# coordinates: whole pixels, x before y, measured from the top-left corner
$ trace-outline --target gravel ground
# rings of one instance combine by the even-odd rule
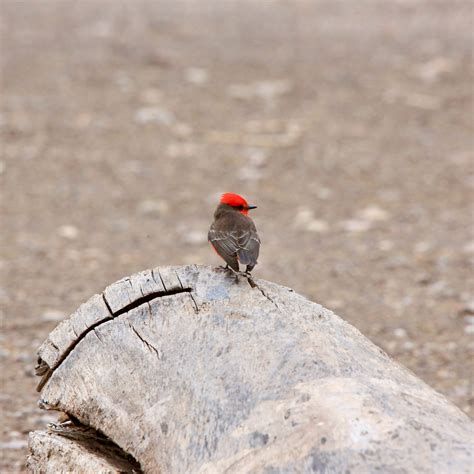
[[[205,239],[219,193],[223,191],[240,192],[259,207],[253,214],[264,245],[254,276],[284,284],[337,312],[398,360],[472,416],[472,366],[474,315],[472,264],[474,251],[471,215],[473,134],[472,2],[468,1],[369,0],[272,2],[268,1],[136,2],[88,1],[3,1],[1,5],[1,111],[2,157],[0,163],[1,199],[1,282],[2,328],[0,347],[2,366],[0,447],[2,472],[23,472],[28,431],[40,428],[55,417],[36,408],[34,366],[36,349],[51,329],[88,297],[119,278],[155,265],[194,263],[219,264]]]

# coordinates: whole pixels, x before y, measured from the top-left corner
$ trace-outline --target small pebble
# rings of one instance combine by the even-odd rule
[[[349,219],[351,220],[342,221],[340,224],[343,229],[344,230],[348,232],[354,233],[358,233],[365,232],[371,229],[372,225],[370,221],[365,220]]]
[[[314,218],[314,211],[308,208],[301,208],[297,213],[295,217],[294,223],[296,228],[299,228],[309,232],[320,233],[326,233],[329,229],[329,224],[324,220]]]
[[[196,156],[198,149],[197,145],[194,143],[186,142],[184,143],[170,143],[166,149],[166,153],[169,157],[174,158],[192,158]]]
[[[268,155],[266,151],[261,149],[255,148],[247,148],[244,153],[248,160],[250,165],[257,168],[263,167],[266,163],[268,159]]]
[[[358,215],[363,219],[373,222],[378,221],[383,221],[388,219],[389,215],[387,211],[376,205],[371,205],[363,209]]]
[[[202,68],[192,67],[186,69],[184,75],[186,80],[190,83],[201,86],[207,83],[209,79],[209,75],[207,70]]]
[[[453,378],[453,372],[447,369],[441,369],[437,371],[437,375],[442,378],[444,379],[448,379]]]
[[[414,349],[415,347],[415,343],[412,341],[408,340],[404,342],[403,341],[402,348],[408,351],[410,351]]]
[[[309,222],[308,222],[306,226],[306,230],[310,232],[320,233],[324,233],[329,231],[329,225],[326,221],[318,219],[314,219]]]
[[[465,253],[469,253],[474,254],[474,241],[473,241],[466,243],[463,248],[463,250]]]
[[[257,181],[261,180],[263,176],[263,172],[251,166],[247,166],[249,167],[242,167],[238,172],[238,178],[245,181]]]
[[[470,324],[464,327],[464,333],[468,335],[474,334],[474,324]]]
[[[415,75],[422,80],[427,83],[433,83],[439,80],[443,76],[452,72],[455,66],[453,60],[449,58],[445,57],[436,57],[424,63],[419,65],[415,70]]]
[[[74,226],[70,225],[64,225],[59,227],[57,231],[59,236],[66,239],[72,240],[77,238],[79,233],[78,229]]]
[[[230,96],[236,99],[246,100],[250,100],[256,97],[269,101],[271,101],[278,97],[288,93],[293,89],[293,83],[285,78],[281,80],[269,80],[256,82],[248,84],[230,84],[227,91]]]
[[[148,216],[152,216],[156,217],[165,215],[168,212],[169,206],[167,202],[162,200],[144,200],[139,203],[137,207],[137,212],[142,215]]]
[[[173,113],[165,108],[155,107],[143,107],[138,109],[135,113],[134,117],[134,121],[138,124],[145,124],[154,123],[160,125],[170,125],[175,122],[175,118]]]
[[[394,336],[398,338],[405,338],[407,335],[407,333],[405,329],[401,328],[396,328],[393,332]]]

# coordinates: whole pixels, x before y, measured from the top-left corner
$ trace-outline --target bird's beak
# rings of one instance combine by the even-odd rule
[[[248,206],[247,210],[248,208],[248,210],[255,209],[258,207],[256,206]]]

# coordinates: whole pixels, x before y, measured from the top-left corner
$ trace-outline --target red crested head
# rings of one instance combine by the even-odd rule
[[[220,203],[225,204],[234,208],[243,214],[247,215],[249,210],[257,207],[255,206],[250,206],[247,202],[242,196],[232,193],[225,193],[221,196]]]

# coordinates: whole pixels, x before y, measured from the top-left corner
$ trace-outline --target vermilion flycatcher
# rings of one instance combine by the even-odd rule
[[[220,202],[214,214],[214,221],[211,226],[208,235],[208,239],[218,254],[227,264],[234,272],[239,272],[239,264],[246,265],[246,273],[251,272],[257,262],[261,242],[252,219],[248,215],[248,211],[258,206],[250,206],[244,198],[239,195],[231,193],[226,193],[221,196]]]

